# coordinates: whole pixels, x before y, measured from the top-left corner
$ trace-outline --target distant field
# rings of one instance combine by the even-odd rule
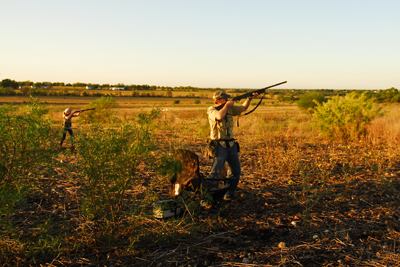
[[[108,95],[115,96],[132,96],[133,93],[148,94],[158,96],[165,96],[168,91],[158,90],[116,90],[118,91],[110,90],[89,90],[82,88],[59,88],[55,87],[52,89],[47,89],[46,92],[68,92],[81,95],[85,93],[89,95],[96,94]],[[201,91],[172,91],[172,95],[174,98],[178,97],[186,97],[207,98],[211,98],[213,93],[215,90],[206,91],[205,89]],[[19,94],[20,90],[14,90]]]
[[[171,107],[180,108],[188,105],[191,107],[211,106],[213,102],[211,92],[208,98],[201,98],[197,97],[193,98],[189,97],[175,97],[171,98],[163,97],[128,97],[113,96],[114,100],[118,103],[121,108],[142,108],[147,106],[151,107],[155,106],[162,107]],[[64,106],[79,108],[89,104],[93,101],[100,98],[99,96],[35,96],[35,98],[39,98],[42,103],[54,106]],[[20,104],[29,102],[31,96],[0,96],[0,104],[13,103]],[[264,99],[262,103],[270,105],[277,102],[272,100]],[[179,104],[174,104],[175,100],[179,100]],[[195,101],[200,101],[200,104],[195,104]],[[287,105],[286,103],[281,105]]]
[[[158,104],[162,103],[171,104],[176,100],[180,100],[180,104],[194,104],[194,98],[178,97],[171,98],[161,97],[117,97],[119,96],[113,98],[117,103],[121,105],[142,104],[148,105],[149,104]],[[43,103],[55,105],[63,105],[67,104],[72,105],[85,105],[101,97],[96,96],[41,96],[37,96],[40,100]],[[9,103],[20,103],[29,102],[30,96],[0,96],[0,104]],[[198,98],[202,103],[208,102],[212,102],[211,96],[209,99],[205,98]]]
[[[159,108],[164,111],[162,113],[163,118],[169,118],[173,120],[169,124],[176,124],[177,127],[187,119],[193,117],[202,121],[206,116],[206,111],[209,106],[213,105],[213,100],[211,98],[191,98],[185,97],[179,98],[145,97],[113,97],[119,106],[116,110],[121,117],[132,118],[138,113],[144,111],[149,111],[155,108]],[[53,121],[54,125],[60,125],[62,121],[62,113],[66,108],[70,108],[74,110],[83,109],[100,97],[66,96],[37,96],[40,102],[46,104],[50,111],[47,116]],[[257,112],[257,116],[247,116],[240,119],[243,128],[258,126],[261,120],[278,117],[285,121],[287,117],[295,117],[299,112],[297,105],[279,104],[278,101],[267,100],[263,100],[265,104],[258,107]],[[13,103],[20,104],[27,103],[31,100],[29,96],[2,96],[0,99],[0,104]],[[179,104],[174,104],[175,100],[180,100]],[[200,100],[200,104],[195,104],[195,100]],[[281,119],[279,119],[277,124],[281,124]],[[253,101],[254,105],[258,101]],[[79,122],[79,118],[74,121]],[[253,104],[250,108],[254,108]]]

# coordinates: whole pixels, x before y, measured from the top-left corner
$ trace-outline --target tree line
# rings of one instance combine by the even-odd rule
[[[168,86],[160,86],[144,84],[142,85],[131,84],[129,85],[121,83],[115,84],[107,84],[85,83],[79,82],[75,83],[53,82],[49,82],[17,81],[9,79],[5,79],[0,82],[0,86],[6,88],[10,88],[17,89],[24,86],[28,87],[39,88],[48,87],[46,88],[60,87],[64,87],[79,88],[89,86],[95,89],[103,89],[107,90],[111,87],[122,87],[128,90],[146,90],[153,91],[157,90],[168,91],[168,90],[175,91],[189,91],[212,90],[216,90],[221,89],[217,87],[215,88],[208,88],[188,86],[178,86],[174,87]]]
[[[103,84],[83,83],[79,82],[75,83],[53,82],[43,82],[21,81],[17,81],[9,79],[3,79],[0,83],[0,95],[17,95],[16,88],[27,91],[21,93],[25,95],[30,93],[36,95],[57,95],[60,93],[50,92],[42,89],[51,89],[55,87],[61,87],[75,89],[90,86],[94,89],[108,90],[112,87],[122,87],[128,90],[137,91],[166,91],[166,97],[172,97],[172,91],[208,91],[223,90],[219,87],[211,88],[204,88],[188,86],[181,86],[177,87],[149,85],[145,84],[141,85],[126,85],[122,83],[114,84]],[[382,103],[400,103],[400,93],[398,89],[392,87],[388,89],[372,90],[345,90],[323,89],[269,89],[267,92],[267,98],[276,99],[281,102],[296,102],[302,98],[311,99],[315,98],[320,99],[320,97],[344,96],[352,92],[359,94],[365,93],[368,98],[375,98],[376,101]],[[240,89],[228,88],[222,88],[234,97],[255,88]],[[140,92],[135,92],[131,96],[142,96]],[[69,94],[88,95],[88,93],[82,94],[71,92],[66,92]],[[144,95],[154,96],[156,94],[150,92]],[[65,95],[66,91],[61,94]]]

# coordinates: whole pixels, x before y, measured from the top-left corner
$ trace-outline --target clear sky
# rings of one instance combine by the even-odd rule
[[[49,0],[0,0],[0,80],[8,78],[19,81],[81,82],[102,84],[106,83],[143,84],[166,86],[181,86],[239,88],[260,88],[283,81],[289,81],[278,88],[313,89],[386,89],[392,87],[400,89],[400,0],[236,0],[78,0],[61,1]]]

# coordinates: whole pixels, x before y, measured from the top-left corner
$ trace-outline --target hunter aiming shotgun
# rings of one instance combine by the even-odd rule
[[[285,82],[278,83],[264,88],[260,89],[247,93],[232,98],[232,101],[238,101],[244,99],[245,99],[251,96],[255,93],[260,94],[264,93],[259,102],[254,109],[242,115],[247,115],[253,112],[261,103],[265,95],[267,89],[286,83],[288,81],[283,81]],[[225,106],[223,105],[216,108],[219,110],[223,108]]]
[[[63,116],[63,121],[64,119],[63,126],[63,133],[62,138],[59,145],[60,147],[61,148],[64,141],[66,137],[67,132],[70,134],[71,138],[71,143],[72,141],[73,134],[72,127],[72,121],[71,121],[73,117],[78,117],[80,114],[81,113],[85,111],[94,110],[95,108],[80,110],[73,112],[72,111],[70,108],[68,108],[64,111]]]
[[[234,121],[233,117],[238,117],[248,109],[252,99],[258,96],[259,94],[264,93],[264,98],[267,89],[286,83],[286,81],[273,85],[238,96],[230,100],[231,96],[221,90],[215,91],[213,95],[214,105],[209,107],[207,110],[208,121],[210,126],[210,136],[206,151],[209,158],[212,158],[212,164],[210,173],[207,178],[211,187],[210,191],[216,191],[220,186],[220,178],[225,164],[227,163],[229,167],[229,174],[223,186],[226,190],[223,197],[224,201],[234,201],[237,197],[236,191],[242,173],[239,156],[240,148],[239,142],[235,139],[234,132]],[[235,102],[242,99],[247,99],[240,105],[235,105]],[[256,108],[259,106],[263,98],[262,98]],[[246,115],[255,110],[255,109],[245,114]]]

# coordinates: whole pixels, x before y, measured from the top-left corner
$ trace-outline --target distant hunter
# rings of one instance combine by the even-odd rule
[[[61,141],[59,145],[61,149],[63,143],[66,138],[67,132],[68,132],[71,137],[72,141],[73,139],[72,122],[72,118],[75,117],[79,117],[80,113],[81,112],[76,112],[72,113],[72,110],[68,108],[64,110],[63,116],[63,120],[64,120],[63,124],[64,130],[63,128],[63,133]]]

